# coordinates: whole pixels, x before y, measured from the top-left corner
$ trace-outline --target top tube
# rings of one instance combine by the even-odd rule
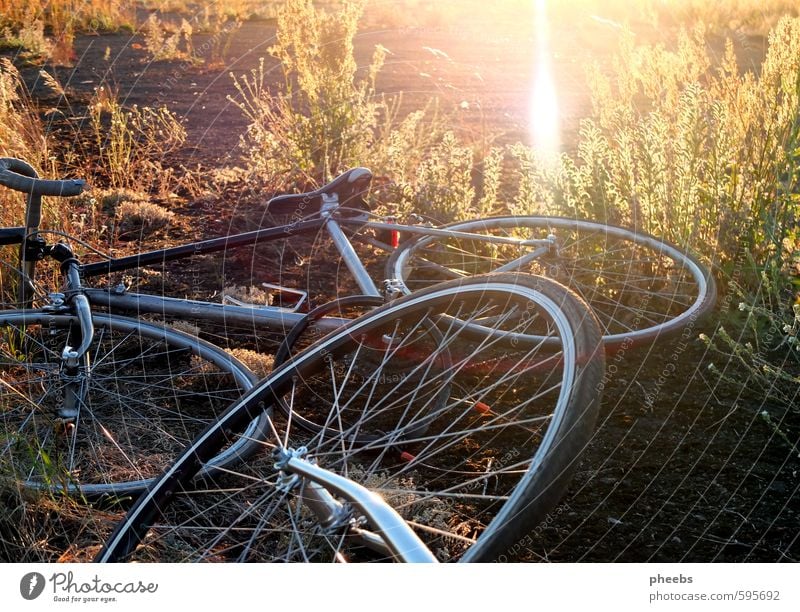
[[[411,226],[392,223],[387,223],[371,221],[362,221],[341,217],[336,220],[341,224],[365,226],[372,228],[394,230],[428,236],[436,236],[477,240],[481,242],[499,244],[505,244],[517,246],[550,246],[553,242],[547,238],[523,240],[509,237],[478,234],[453,230],[445,228],[436,228],[421,226]]]
[[[170,248],[146,252],[126,257],[111,259],[107,261],[81,265],[80,272],[85,277],[99,276],[113,272],[125,270],[177,260],[203,254],[222,251],[232,248],[251,245],[261,241],[277,240],[298,234],[314,232],[321,228],[325,221],[320,218],[293,223],[285,225],[267,228],[239,234],[190,243]]]

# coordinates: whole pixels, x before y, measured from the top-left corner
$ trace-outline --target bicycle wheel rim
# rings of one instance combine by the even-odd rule
[[[603,329],[603,342],[608,351],[623,345],[630,346],[677,334],[694,325],[698,318],[710,311],[716,299],[716,288],[713,278],[700,262],[686,250],[647,234],[616,226],[589,221],[558,217],[532,216],[510,216],[447,224],[444,228],[465,232],[523,228],[539,230],[538,239],[553,230],[558,238],[559,232],[585,232],[585,236],[595,236],[598,241],[593,244],[595,249],[615,241],[625,241],[634,249],[641,249],[651,257],[657,257],[676,265],[679,271],[677,285],[694,285],[689,296],[679,295],[677,289],[670,295],[669,289],[663,292],[672,304],[672,308],[680,311],[673,315],[649,312],[650,300],[658,292],[648,289],[635,306],[619,308],[619,304],[609,304],[610,298],[589,283],[580,282],[580,275],[571,270],[563,277],[553,278],[574,290],[594,309]],[[407,280],[412,258],[415,252],[437,242],[438,237],[422,237],[409,239],[394,252],[387,263],[386,273],[389,278]],[[601,256],[598,264],[611,268],[616,266],[615,274],[630,272],[631,268],[622,267],[610,257],[605,260]],[[623,329],[619,321],[613,321],[619,312],[624,312],[638,329]],[[525,269],[520,270],[549,276],[545,266],[535,270]],[[413,285],[403,287],[408,294],[414,289]],[[647,317],[654,317],[653,321],[647,322]]]
[[[421,295],[411,295],[351,323],[343,329],[333,332],[310,349],[279,368],[248,395],[235,405],[211,428],[205,431],[170,469],[137,503],[109,541],[98,559],[102,561],[118,560],[127,556],[144,536],[151,524],[163,522],[158,515],[181,488],[181,482],[189,479],[196,466],[224,437],[223,430],[235,431],[248,418],[248,414],[272,395],[284,393],[299,378],[317,370],[324,354],[335,355],[352,341],[353,335],[379,328],[386,320],[412,314],[417,310],[430,304],[431,299],[450,300],[459,293],[463,299],[465,285],[475,292],[493,291],[507,295],[531,296],[530,288],[520,286],[519,282],[492,282],[489,287],[482,279],[471,279],[463,283],[450,283],[447,289],[438,288]],[[563,481],[568,471],[563,465],[545,481],[541,480],[546,456],[553,449],[548,446],[567,435],[575,433],[576,408],[575,382],[580,379],[583,389],[592,382],[582,374],[578,352],[590,348],[584,345],[579,346],[571,336],[571,322],[563,322],[559,333],[564,333],[566,338],[563,356],[552,363],[558,364],[558,381],[552,384],[555,409],[544,418],[538,415],[530,422],[547,420],[545,433],[518,432],[532,446],[534,438],[540,441],[530,455],[519,461],[508,459],[498,470],[487,475],[482,471],[476,476],[472,463],[477,462],[476,455],[462,457],[454,451],[452,462],[470,470],[463,476],[449,465],[443,467],[433,466],[433,482],[443,473],[463,479],[462,484],[470,488],[458,495],[466,499],[486,496],[473,494],[473,488],[492,478],[513,478],[514,484],[519,480],[521,486],[513,485],[513,494],[497,497],[492,494],[488,496],[490,504],[506,508],[505,513],[493,512],[497,518],[494,523],[487,521],[478,541],[485,537],[487,542],[483,551],[472,546],[475,551],[468,559],[475,560],[497,553],[497,547],[490,544],[495,532],[506,531],[506,537],[515,530],[509,524],[523,524],[526,512],[534,505],[543,502],[541,491],[533,492],[535,486],[561,491],[563,483],[555,484],[556,479]],[[504,420],[514,411],[511,407],[507,412],[490,415],[488,422],[476,427],[472,421],[467,427],[465,436],[481,435],[498,437],[497,444],[503,443],[498,433],[501,429],[508,433]],[[474,398],[467,389],[464,398],[456,398],[455,402],[463,413],[472,413]],[[562,317],[558,301],[536,294],[537,303],[548,304],[557,319]],[[598,355],[599,333],[590,314],[584,310],[585,320],[595,326],[595,355],[601,363],[602,356]],[[430,453],[414,465],[414,469],[428,470],[425,460],[437,460],[437,454]],[[333,453],[321,453],[320,464],[327,468],[334,464],[329,460]],[[344,452],[340,457],[339,468],[352,459],[353,453]],[[424,503],[431,503],[429,495],[410,504],[425,509]],[[527,406],[541,400],[544,394],[527,396]],[[511,424],[518,427],[529,422],[521,416]],[[213,557],[221,554],[219,548],[209,547],[208,554]],[[451,435],[459,443],[465,440],[460,431]],[[508,378],[509,385],[517,383],[524,372],[520,371],[515,379]],[[361,478],[353,467],[348,473],[353,477]],[[428,436],[436,441],[444,438],[441,434]],[[505,393],[507,389],[496,386],[491,390]],[[369,483],[367,476],[382,475],[377,471],[362,477]],[[455,538],[452,533],[434,535],[449,538]],[[173,528],[158,524],[155,530]],[[407,474],[410,468],[403,467],[399,473]],[[599,379],[596,375],[598,370],[593,367],[593,378]],[[193,523],[191,518],[178,527]],[[174,531],[166,538],[173,542]],[[448,414],[447,427],[451,422],[452,416]],[[522,473],[531,473],[528,477],[521,478]],[[385,482],[391,485],[391,478],[386,477]],[[586,418],[588,428],[593,420]],[[437,450],[448,443],[444,440]],[[509,281],[511,275],[506,275],[504,280]],[[269,494],[275,497],[274,487]],[[580,436],[585,438],[585,427]],[[216,512],[222,506],[215,504]],[[484,287],[476,286],[483,281]],[[596,402],[592,401],[593,406],[596,411]],[[154,544],[149,539],[147,546]],[[428,444],[439,444],[424,440]]]
[[[9,352],[9,342],[3,343],[2,368],[17,375],[17,395],[38,392],[37,401],[6,402],[3,417],[3,439],[0,456],[13,465],[17,483],[23,487],[85,496],[134,494],[144,490],[181,450],[181,435],[187,444],[197,428],[191,408],[213,403],[221,411],[232,393],[231,401],[253,387],[255,377],[241,363],[225,352],[197,338],[169,328],[113,315],[94,314],[95,341],[88,353],[89,366],[83,380],[85,394],[78,417],[72,422],[72,431],[61,440],[55,439],[62,433],[57,411],[59,394],[66,384],[59,373],[58,345],[78,321],[73,315],[33,311],[0,312],[0,326],[7,335],[20,333],[33,348],[19,357]],[[257,445],[244,438],[212,458],[204,468],[207,473],[246,457]],[[146,422],[144,417],[161,415],[176,425],[175,431],[158,431],[158,421]],[[245,430],[253,441],[263,436],[264,420],[255,420]],[[19,464],[20,450],[32,449],[38,454]],[[46,335],[56,335],[55,345],[46,345]],[[1,393],[8,398],[10,388],[6,385]]]

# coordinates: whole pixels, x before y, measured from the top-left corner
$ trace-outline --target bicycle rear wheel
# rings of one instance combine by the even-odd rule
[[[229,354],[199,339],[173,329],[113,315],[94,314],[95,338],[77,375],[66,376],[60,354],[67,344],[75,345],[74,335],[80,328],[76,316],[32,310],[0,312],[0,457],[4,474],[10,474],[21,486],[88,495],[139,493],[176,458],[180,451],[226,408],[254,385],[254,375]],[[257,416],[245,429],[246,437],[216,452],[204,470],[208,471],[236,462],[255,449],[267,420]],[[69,384],[80,397],[77,417],[65,420],[59,413]]]
[[[477,234],[475,238],[419,237],[405,241],[391,256],[386,267],[386,277],[403,280],[409,293],[443,280],[490,272],[502,268],[547,276],[571,288],[591,306],[600,324],[607,349],[626,343],[632,344],[648,342],[682,330],[712,308],[716,297],[714,281],[706,269],[686,250],[646,234],[610,225],[588,221],[555,217],[509,216],[450,224],[445,228]],[[555,247],[499,245],[482,241],[481,236],[504,236],[521,240],[544,239],[551,235],[555,236]]]
[[[134,506],[98,556],[99,561],[136,560],[282,561],[381,560],[386,552],[368,532],[377,526],[359,523],[357,516],[323,525],[302,494],[304,485],[267,462],[251,462],[235,475],[207,482],[202,494],[187,487],[198,465],[224,445],[255,414],[280,397],[290,409],[288,415],[275,414],[269,448],[293,451],[372,490],[390,503],[441,560],[480,561],[508,555],[514,542],[540,522],[563,494],[582,451],[590,437],[598,408],[604,359],[597,322],[578,297],[552,280],[504,273],[444,283],[380,307],[328,335],[281,366],[210,426]],[[474,322],[500,333],[475,335],[464,322]],[[559,340],[559,344],[524,341],[528,333]],[[316,425],[307,428],[295,414]],[[445,402],[439,390],[449,389]]]

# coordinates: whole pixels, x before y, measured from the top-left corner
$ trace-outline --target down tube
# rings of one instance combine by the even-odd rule
[[[133,293],[123,293],[119,294],[104,289],[86,289],[85,293],[92,305],[109,309],[111,312],[132,314],[136,316],[143,314],[150,314],[242,326],[263,326],[269,329],[279,331],[288,331],[306,315],[272,307],[244,307],[184,299],[164,297]],[[345,324],[349,320],[335,317],[323,317],[316,323],[320,330],[326,333],[334,330]]]

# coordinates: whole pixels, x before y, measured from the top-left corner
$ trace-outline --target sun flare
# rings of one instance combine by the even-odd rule
[[[546,0],[535,0],[534,22],[535,52],[534,73],[532,83],[529,111],[530,134],[534,148],[545,156],[554,156],[559,153],[561,144],[559,119],[559,106],[552,68]]]

